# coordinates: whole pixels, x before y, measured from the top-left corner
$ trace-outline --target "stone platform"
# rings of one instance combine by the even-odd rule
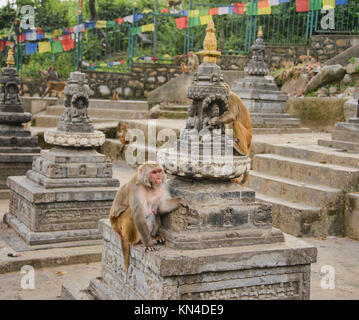
[[[332,135],[332,140],[323,140],[319,139],[318,144],[322,146],[331,147],[344,150],[351,152],[359,152],[359,122],[355,122],[350,120],[349,118],[349,122],[340,122],[336,123]]]
[[[180,299],[184,300],[233,299],[310,299],[310,264],[316,261],[317,248],[289,235],[285,235],[285,242],[270,244],[206,249],[184,250],[175,250],[166,246],[160,247],[154,252],[145,252],[142,245],[131,246],[131,266],[126,274],[124,267],[120,239],[114,231],[107,220],[100,220],[100,228],[104,241],[101,277],[91,280],[88,290],[98,299],[114,300],[119,299]],[[71,293],[71,288],[64,287],[63,292]]]

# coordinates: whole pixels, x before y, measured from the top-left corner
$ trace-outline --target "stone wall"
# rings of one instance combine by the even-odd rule
[[[271,45],[267,45],[265,52],[265,60],[267,64],[270,69],[274,69],[283,68],[297,64],[299,61],[299,57],[303,55],[307,55],[309,53],[307,45],[297,46],[293,46]]]
[[[320,62],[324,62],[329,59],[344,51],[352,46],[359,44],[359,39],[358,35],[314,35],[311,40],[310,51],[311,55],[315,58]]]

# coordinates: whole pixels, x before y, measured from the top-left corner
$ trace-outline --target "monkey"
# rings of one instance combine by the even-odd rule
[[[161,165],[155,162],[146,162],[140,166],[129,182],[120,187],[116,195],[110,210],[109,218],[113,229],[119,235],[124,258],[125,269],[128,270],[130,262],[130,245],[142,242],[145,247],[145,251],[155,251],[154,244],[163,244],[165,241],[164,235],[157,235],[161,224],[160,215],[172,212],[182,206],[190,210],[188,202],[183,197],[170,197],[166,182],[166,176]]]
[[[126,135],[128,131],[128,128],[126,124],[121,124],[120,129],[121,127],[121,131],[117,131],[116,134],[118,139],[121,143],[121,146],[120,153],[122,153],[127,143],[128,145],[129,143],[130,142],[126,140]]]
[[[168,6],[168,8],[174,7],[174,8],[181,5],[182,4],[182,0],[177,0],[179,1],[173,0],[167,0]]]
[[[189,51],[187,65],[186,65],[183,63],[181,63],[182,72],[185,73],[190,73],[194,72],[198,70],[199,62],[198,56],[192,51]]]
[[[249,156],[250,152],[251,145],[252,139],[252,126],[249,112],[238,95],[231,90],[229,85],[226,82],[225,85],[229,90],[228,111],[224,112],[220,117],[216,117],[209,120],[209,125],[223,124],[233,129],[234,149],[241,155]],[[241,183],[244,184],[248,177],[248,173],[247,172]],[[242,184],[237,181],[237,183]]]
[[[113,96],[112,95],[112,100],[119,100],[119,98],[117,90],[115,90]]]

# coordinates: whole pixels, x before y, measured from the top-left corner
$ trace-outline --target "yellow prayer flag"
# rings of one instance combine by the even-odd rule
[[[54,38],[53,37],[53,35],[51,33],[45,32],[45,38],[50,39]]]
[[[47,52],[51,52],[51,46],[50,42],[46,41],[42,42],[39,42],[38,45],[38,52],[41,53]]]
[[[271,7],[266,7],[262,8],[258,8],[258,15],[267,15],[271,14]]]
[[[335,8],[335,0],[322,0],[323,6],[322,10],[323,8],[323,10],[327,10]]]
[[[188,16],[189,17],[198,17],[199,15],[199,10],[190,10]]]
[[[154,24],[146,24],[148,25],[143,25],[142,28],[142,32],[147,32],[154,31]]]
[[[133,61],[137,61],[139,58],[140,57],[135,57],[134,56]]]
[[[98,20],[96,23],[96,28],[99,28],[97,29],[101,28],[105,28],[106,26],[106,21],[104,20]]]
[[[57,29],[53,31],[53,36],[55,37],[61,35],[62,35],[62,29]]]
[[[200,24],[203,25],[207,25],[209,21],[212,21],[212,16],[210,15],[206,16],[200,16]]]
[[[144,14],[152,12],[152,10],[150,9],[146,9],[141,12],[144,13]]]

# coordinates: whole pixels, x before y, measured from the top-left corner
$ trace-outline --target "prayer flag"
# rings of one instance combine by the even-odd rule
[[[326,10],[332,9],[335,8],[335,0],[323,0],[323,9]]]
[[[176,25],[179,30],[186,29],[184,28],[188,28],[188,18],[186,17],[183,17],[175,19]]]
[[[321,10],[322,6],[322,1],[320,0],[310,0],[309,5],[309,9],[312,10]]]
[[[168,8],[163,8],[165,9],[161,9],[160,12],[163,13],[168,13],[168,11],[169,13]]]
[[[126,22],[133,23],[133,19],[134,19],[133,15],[128,16],[124,17],[124,22]]]
[[[38,43],[26,43],[25,46],[25,54],[28,55],[35,53],[38,51]]]
[[[258,15],[262,15],[271,14],[271,6],[270,8],[268,0],[263,0],[258,2]]]
[[[199,15],[199,10],[190,10],[189,13],[188,17],[191,18],[198,17]]]
[[[246,5],[245,3],[235,3],[234,5],[233,12],[239,14],[244,14]]]
[[[218,15],[222,15],[230,13],[229,12],[229,7],[219,7],[218,10]]]
[[[62,46],[61,41],[53,41],[52,44],[52,51],[54,54],[63,52],[63,50]]]
[[[199,12],[199,16],[207,16],[208,15],[208,11],[210,10],[206,9],[201,9]]]
[[[197,17],[189,18],[188,21],[188,26],[191,27],[199,26],[201,25],[200,21],[200,17],[199,16]]]
[[[270,6],[274,6],[279,5],[280,1],[279,3],[279,0],[269,0],[269,4]]]
[[[66,39],[61,41],[62,45],[64,51],[68,51],[75,48],[74,40],[72,39]]]
[[[0,52],[3,52],[5,46],[5,42],[1,40],[0,41]]]
[[[247,3],[246,10],[246,15],[257,15],[258,13],[258,3],[254,3],[250,2],[251,3]]]
[[[116,21],[107,21],[106,24],[107,29],[109,27],[115,27],[116,25]]]
[[[101,28],[105,28],[106,26],[106,21],[104,20],[98,20],[96,23],[96,28],[100,29]]]
[[[188,10],[182,10],[181,12],[180,10],[180,15],[183,16],[188,16],[189,12]]]
[[[296,12],[305,12],[309,11],[309,0],[296,0]]]
[[[124,18],[117,18],[119,19],[115,19],[115,20],[118,24],[122,24],[124,20]]]
[[[209,14],[212,15],[218,15],[218,8],[213,8],[209,9]]]
[[[36,32],[27,32],[26,35],[26,40],[28,41],[32,41],[36,40],[36,36],[37,36]]]
[[[335,3],[335,5],[343,5],[347,4],[347,0],[336,0]]]
[[[89,22],[85,22],[85,27],[86,29],[90,29],[95,28],[95,22],[93,21]]]
[[[134,15],[134,17],[133,21],[136,22],[142,19],[144,15],[142,14],[144,13],[138,13]]]
[[[152,31],[153,33],[154,29],[154,25],[153,23],[151,24],[143,25],[142,28],[142,32],[150,32]]]
[[[206,16],[200,16],[200,24],[203,25],[207,25],[209,21],[212,21],[212,16],[208,15]]]
[[[38,52],[41,53],[47,52],[51,52],[51,46],[50,42],[46,41],[44,42],[39,42],[38,45]]]

